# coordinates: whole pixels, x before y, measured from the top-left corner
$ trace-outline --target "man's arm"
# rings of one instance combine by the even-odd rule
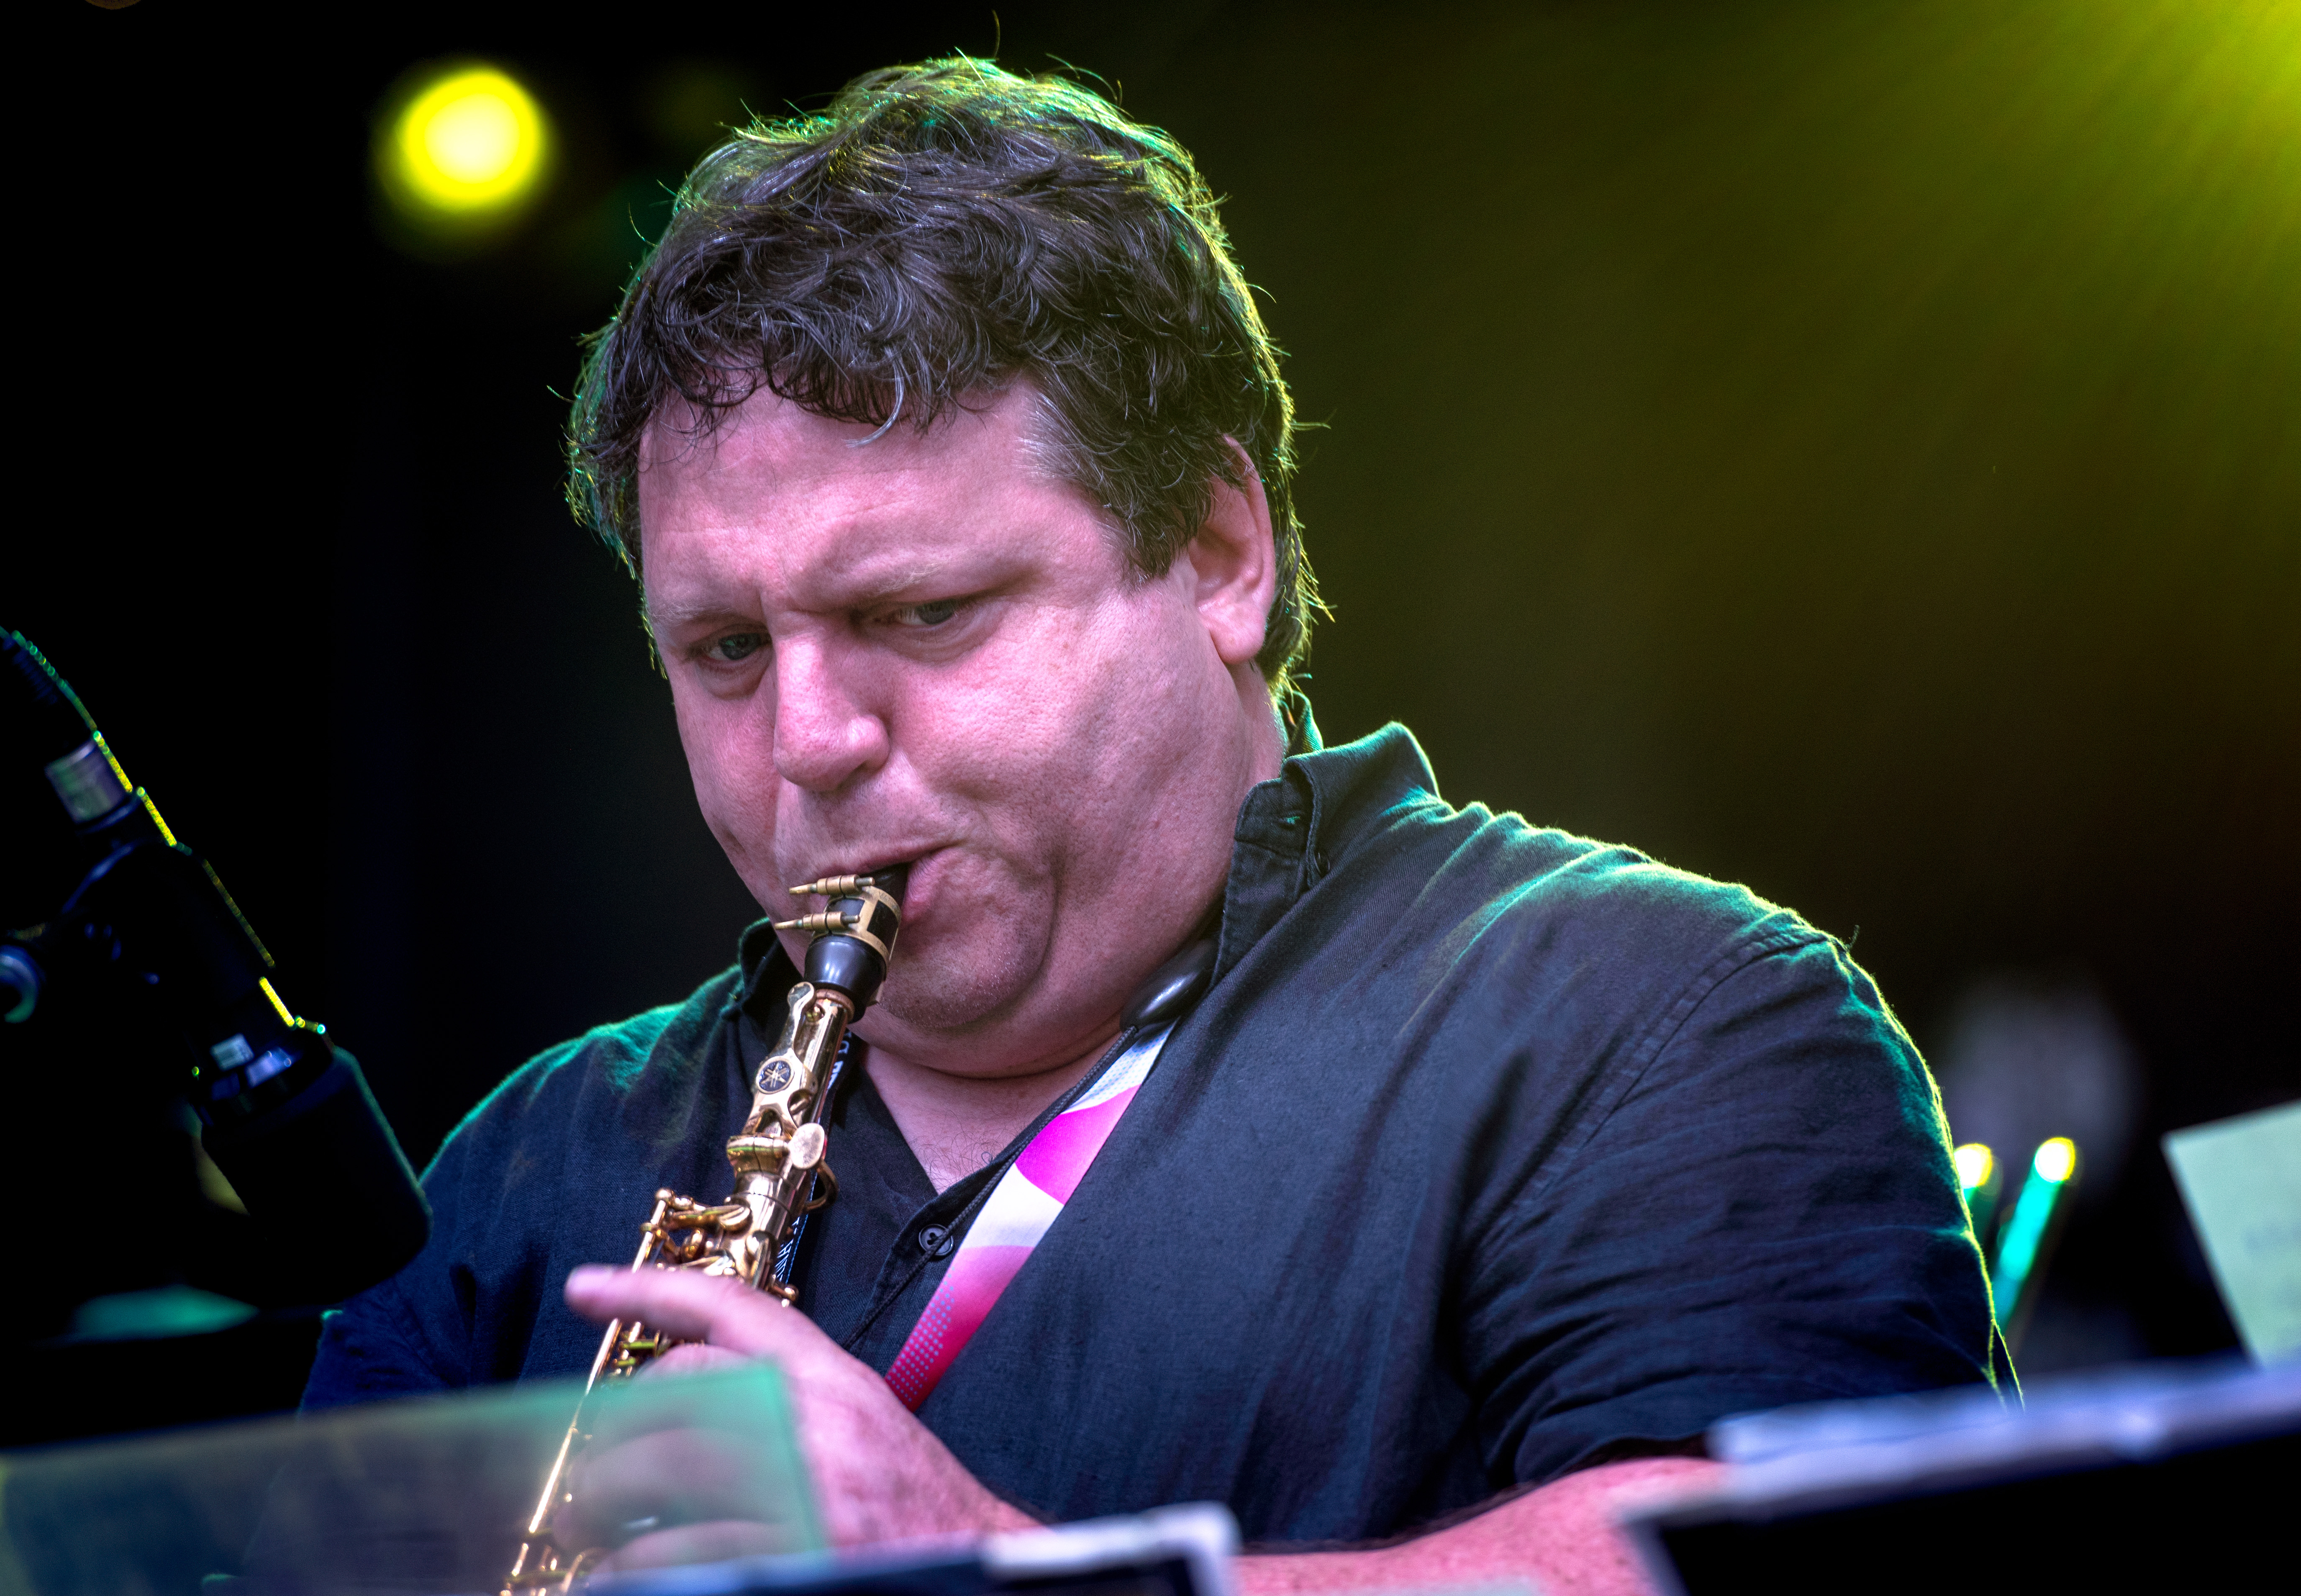
[[[1032,1527],[1036,1521],[983,1486],[895,1397],[882,1376],[837,1347],[807,1317],[732,1282],[679,1271],[626,1272],[598,1267],[576,1271],[566,1286],[569,1303],[591,1319],[640,1318],[658,1332],[690,1341],[657,1361],[665,1373],[766,1357],[779,1364],[794,1390],[801,1444],[832,1540],[842,1547],[947,1533],[982,1533]],[[1440,1531],[1374,1550],[1243,1557],[1237,1567],[1244,1595],[1483,1583],[1518,1578],[1535,1582],[1544,1596],[1644,1592],[1651,1590],[1614,1518],[1629,1501],[1705,1483],[1720,1466],[1691,1458],[1620,1461],[1573,1474]]]
[[[1627,1536],[1616,1525],[1623,1512],[1654,1499],[1698,1490],[1711,1483],[1724,1466],[1704,1459],[1669,1457],[1626,1460],[1591,1467],[1504,1500],[1463,1522],[1379,1549],[1242,1558],[1236,1567],[1243,1596],[1372,1589],[1403,1590],[1490,1585],[1512,1580],[1530,1580],[1541,1596],[1627,1596],[1653,1590]]]
[[[394,1280],[386,1280],[324,1315],[320,1341],[302,1400],[303,1409],[312,1411],[381,1400],[434,1392],[462,1383],[441,1375],[406,1327],[406,1315]]]

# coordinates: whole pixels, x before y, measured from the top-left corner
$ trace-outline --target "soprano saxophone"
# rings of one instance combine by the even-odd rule
[[[827,909],[775,925],[811,932],[803,979],[791,988],[780,1040],[754,1075],[752,1104],[741,1131],[725,1145],[735,1183],[730,1199],[715,1207],[660,1189],[631,1268],[678,1268],[736,1278],[791,1307],[797,1291],[776,1275],[776,1258],[801,1217],[832,1199],[837,1183],[824,1160],[827,1081],[849,1028],[876,997],[896,940],[908,865],[867,874],[832,876],[791,889],[795,896],[826,898]],[[548,1473],[500,1596],[576,1589],[607,1549],[563,1547],[554,1537],[553,1521],[572,1497],[569,1468],[584,1442],[588,1400],[601,1383],[627,1378],[675,1342],[635,1321],[607,1325],[577,1408]]]

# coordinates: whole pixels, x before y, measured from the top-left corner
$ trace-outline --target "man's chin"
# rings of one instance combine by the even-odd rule
[[[1006,958],[985,958],[980,947],[968,950],[974,957],[945,958],[941,948],[913,949],[899,940],[893,963],[874,1007],[858,1028],[866,1039],[899,1049],[933,1046],[941,1041],[964,1042],[1010,1021],[1027,997],[1035,966],[1025,961],[1017,949]]]

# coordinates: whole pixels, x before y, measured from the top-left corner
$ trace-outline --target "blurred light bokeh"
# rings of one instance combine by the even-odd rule
[[[515,217],[536,198],[549,173],[552,139],[548,120],[530,92],[512,76],[492,66],[466,63],[416,69],[387,99],[376,120],[375,162],[381,186],[401,222],[427,236],[462,238],[485,235]]]

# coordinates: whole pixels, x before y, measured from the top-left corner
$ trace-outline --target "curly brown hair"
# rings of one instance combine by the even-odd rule
[[[1274,523],[1279,582],[1258,664],[1282,696],[1320,606],[1292,500],[1294,421],[1276,350],[1229,251],[1214,200],[1181,145],[1067,78],[1017,76],[978,59],[959,56],[871,72],[848,84],[820,114],[754,123],[704,158],[684,183],[664,235],[634,274],[615,318],[588,339],[568,439],[570,506],[639,574],[636,472],[646,430],[675,401],[706,430],[763,388],[828,418],[925,430],[950,411],[1019,378],[1041,393],[1038,446],[1049,468],[1109,513],[1134,566],[1147,578],[1164,574],[1205,521],[1216,480],[1245,486],[1234,439],[1262,480]]]

